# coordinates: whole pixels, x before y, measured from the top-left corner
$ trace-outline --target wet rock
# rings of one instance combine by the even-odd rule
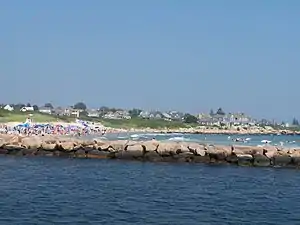
[[[54,154],[54,152],[51,152],[46,150],[40,149],[36,149],[34,153],[34,155],[39,156],[53,156]]]
[[[287,152],[281,151],[277,151],[276,154],[273,155],[272,160],[272,165],[274,166],[278,166],[283,167],[290,166],[292,163],[292,159],[291,155],[287,154]]]
[[[185,152],[178,154],[172,157],[179,162],[192,162],[194,161],[194,157],[195,155],[191,152]]]
[[[163,161],[163,159],[157,151],[147,151],[144,156],[144,160],[147,161],[155,162],[159,162]]]
[[[26,149],[26,148],[22,150],[23,154],[23,155],[28,156],[32,156],[36,155],[36,154],[38,150],[39,149]]]
[[[210,163],[211,161],[210,156],[208,155],[200,156],[202,155],[194,155],[193,160],[193,162],[198,163]]]
[[[94,150],[90,150],[92,151],[88,151],[87,155],[86,153],[87,158],[100,159],[106,159],[109,153],[104,151]]]
[[[269,158],[264,155],[258,154],[254,154],[253,157],[254,161],[253,159],[253,165],[256,166],[264,167],[272,165],[271,164],[271,162]]]
[[[238,159],[238,165],[243,166],[252,166],[253,160],[253,156],[249,154],[236,154],[236,155]]]
[[[139,159],[143,158],[143,157],[145,153],[141,145],[133,145],[131,146],[127,146],[126,150],[122,150],[122,151],[115,152],[115,157],[119,159]]]
[[[300,150],[298,149],[292,149],[294,150],[290,150],[288,155],[291,157],[291,164],[295,166],[295,167],[299,167],[300,165]]]
[[[69,151],[59,150],[55,150],[53,153],[54,156],[65,157],[67,158],[71,157],[75,157],[74,155],[74,151]],[[45,151],[43,152],[47,152],[49,151]]]
[[[238,158],[236,154],[232,153],[233,154],[228,155],[225,160],[227,160],[225,161],[231,164],[238,164]]]
[[[78,149],[80,150],[76,150],[74,153],[74,157],[79,158],[87,158],[87,151],[83,149]]]
[[[8,154],[8,150],[1,148],[0,149],[0,154],[3,155]]]
[[[22,152],[24,148],[20,146],[16,145],[6,145],[2,147],[6,150],[7,150],[7,154],[12,155],[23,155],[23,152]]]

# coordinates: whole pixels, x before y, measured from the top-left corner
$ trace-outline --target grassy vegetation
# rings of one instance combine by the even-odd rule
[[[167,121],[160,119],[156,119],[150,120],[138,118],[134,118],[129,120],[123,119],[119,120],[107,119],[103,119],[101,120],[102,124],[109,127],[118,128],[147,128],[147,127],[155,129],[162,128],[171,128],[169,129],[176,128],[186,128],[191,127],[196,125],[194,124],[187,124],[177,121]]]
[[[73,120],[75,120],[74,119],[67,117],[59,117],[51,115],[39,113],[37,112],[24,112],[14,111],[10,112],[6,110],[0,110],[0,122],[25,122],[26,120],[29,116],[30,113],[32,115],[30,116],[34,122],[46,123],[47,122],[56,122],[58,121],[69,122]]]
[[[83,117],[79,119],[82,119],[88,121],[96,122],[100,122],[105,126],[116,128],[147,128],[147,127],[156,129],[163,128],[186,128],[196,126],[196,124],[187,124],[177,121],[167,121],[160,119],[154,119],[150,120],[139,118],[134,118],[129,120],[125,119],[105,119],[95,118]],[[34,122],[46,123],[49,122],[56,122],[60,121],[65,122],[73,122],[74,118],[69,117],[65,116],[64,117],[60,117],[53,115],[44,114],[37,112],[26,112],[14,111],[10,112],[6,110],[0,110],[0,123],[11,122],[25,122],[28,117],[30,116]]]

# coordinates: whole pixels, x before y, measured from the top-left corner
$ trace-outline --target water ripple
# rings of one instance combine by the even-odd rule
[[[181,224],[186,225],[193,224],[233,224],[299,224],[300,196],[298,189],[300,182],[299,171],[284,169],[230,167],[226,166],[192,165],[181,164],[126,162],[99,160],[16,157],[0,157],[0,209],[0,223],[5,224],[129,224]]]

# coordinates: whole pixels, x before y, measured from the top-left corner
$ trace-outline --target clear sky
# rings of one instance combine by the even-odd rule
[[[28,102],[40,104],[51,102],[55,105],[72,105],[79,101],[85,102],[89,107],[112,106],[119,107],[167,110],[172,109],[195,113],[221,107],[226,111],[241,111],[256,117],[265,117],[279,119],[290,119],[294,116],[300,117],[299,91],[300,77],[300,1],[294,0],[205,0],[118,0],[47,0],[10,0],[0,2],[0,67],[1,89],[0,102],[9,103]]]

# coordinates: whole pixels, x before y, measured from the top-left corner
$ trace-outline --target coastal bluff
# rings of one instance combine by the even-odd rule
[[[56,136],[52,135],[46,136],[21,136],[2,134],[0,136],[0,155],[31,156],[50,156],[79,158],[108,159],[132,160],[156,162],[178,162],[199,163],[222,164],[231,164],[243,166],[272,167],[285,167],[300,168],[300,149],[292,148],[285,148],[273,146],[253,146],[231,145],[210,145],[192,142],[158,141],[154,140],[142,141],[120,140],[105,140],[101,139],[89,140],[85,140],[62,136]]]

